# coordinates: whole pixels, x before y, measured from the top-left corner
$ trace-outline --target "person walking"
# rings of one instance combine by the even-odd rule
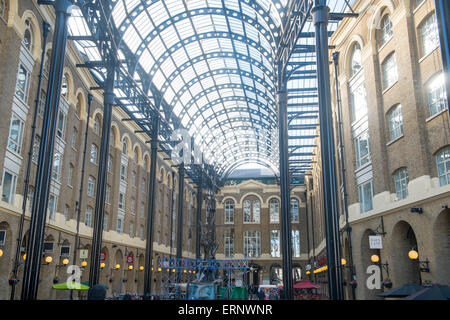
[[[259,300],[264,300],[265,298],[265,294],[263,290],[264,289],[259,288],[258,295]]]

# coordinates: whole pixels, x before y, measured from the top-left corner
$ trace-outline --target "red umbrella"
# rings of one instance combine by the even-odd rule
[[[313,283],[312,282],[307,280],[304,280],[299,282],[295,284],[294,284],[293,288],[296,289],[317,289],[321,288],[321,286]]]

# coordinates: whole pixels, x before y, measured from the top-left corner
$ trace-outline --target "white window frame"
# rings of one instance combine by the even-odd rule
[[[261,256],[261,240],[260,231],[256,230],[246,230],[244,233],[244,257],[247,258],[257,258]]]
[[[280,230],[270,230],[270,251],[271,257],[276,258],[282,257],[281,256],[281,249]]]
[[[16,113],[12,112],[9,130],[8,143],[7,147],[9,151],[19,155],[21,154],[23,141],[24,129],[25,124],[24,122]],[[16,122],[18,123],[17,134],[17,139],[13,139],[12,136],[12,129],[16,127],[16,125],[12,125]]]
[[[84,224],[89,227],[92,227],[92,220],[93,208],[87,205],[85,215]]]
[[[299,258],[301,254],[300,247],[300,231],[298,230],[292,230],[292,257],[295,258]]]
[[[439,182],[441,187],[450,184],[450,169],[446,169],[450,167],[450,146],[447,146],[436,154],[436,160],[437,170]]]
[[[224,212],[225,214],[224,219],[225,219],[224,223],[234,224],[234,214],[235,208],[234,201],[230,199],[229,199],[225,201]]]
[[[299,205],[299,201],[295,198],[291,198],[290,204],[290,208],[291,222],[298,223],[299,221],[299,209],[300,209]],[[296,207],[293,206],[293,202],[297,203],[296,204]],[[296,208],[295,215],[294,212],[294,208]]]
[[[426,56],[435,50],[440,44],[440,40],[438,26],[435,11],[425,18],[419,26],[418,31],[420,42],[420,49],[422,58]]]
[[[17,184],[17,175],[12,172],[8,170],[4,169],[2,180],[2,201],[7,202],[5,203],[13,204],[15,196]],[[7,195],[3,192],[5,192],[5,184],[6,174],[10,175],[11,177],[10,187],[9,194]],[[5,196],[7,196],[7,200],[6,198]]]
[[[98,158],[98,148],[95,144],[91,144],[90,157],[90,162],[94,164],[97,164]]]
[[[87,195],[91,197],[94,197],[95,191],[94,192],[96,180],[93,176],[89,176],[88,181]]]
[[[402,108],[401,104],[398,104],[390,109],[387,115],[388,118],[389,128],[390,141],[393,141],[397,139],[403,135],[403,121]]]
[[[17,98],[26,104],[28,103],[28,98],[30,82],[31,72],[21,63],[19,63],[19,67],[18,68],[16,84],[15,89],[15,94]],[[20,80],[21,71],[25,71],[24,73],[25,77],[24,82]],[[22,88],[21,82],[22,83],[24,84]]]
[[[386,90],[393,86],[398,80],[398,71],[395,52],[392,52],[392,53],[388,55],[382,63],[381,65],[382,71],[382,76],[383,90]]]
[[[374,181],[370,180],[368,181],[363,183],[359,185],[358,186],[358,192],[360,207],[360,213],[369,212],[367,211],[373,210],[373,182]],[[370,197],[366,198],[365,193],[364,195],[364,190],[367,185],[370,185]],[[366,210],[366,201],[370,201],[370,205]]]
[[[227,258],[233,258],[234,254],[234,231],[233,233],[231,229],[226,229],[224,233],[224,256]]]
[[[269,203],[269,217],[270,223],[279,223],[280,221],[280,205],[278,200],[276,199],[271,199]]]
[[[360,134],[356,137],[354,138],[355,152],[356,169],[358,169],[366,165],[371,162],[370,149],[370,139],[369,134],[367,129]],[[367,151],[368,149],[367,155],[361,157],[361,141],[365,138],[367,138]]]
[[[57,210],[58,202],[58,198],[56,195],[52,194],[50,194],[48,204],[49,219],[51,220],[55,220]]]
[[[394,172],[394,184],[396,192],[397,199],[400,200],[405,199],[408,195],[408,181],[409,183],[408,168],[406,167],[402,167],[404,168],[400,168]]]

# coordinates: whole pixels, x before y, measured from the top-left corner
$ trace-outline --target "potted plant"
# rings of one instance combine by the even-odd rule
[[[389,278],[385,278],[383,281],[383,286],[389,289],[392,288],[393,285],[391,279]]]
[[[422,282],[422,286],[429,287],[431,287],[433,284],[431,280],[425,280]]]
[[[350,284],[352,288],[356,288],[357,287],[357,283],[356,280],[352,280],[350,283]]]

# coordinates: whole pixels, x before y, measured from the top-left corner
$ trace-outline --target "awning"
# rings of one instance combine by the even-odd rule
[[[296,289],[320,289],[321,287],[321,286],[316,284],[312,282],[307,280],[304,280],[299,282],[295,284],[294,284],[293,288]]]
[[[52,286],[53,289],[58,290],[72,290],[85,291],[89,290],[89,286],[82,283],[77,283],[73,282],[70,286],[67,282],[63,282],[63,283],[56,284]]]
[[[384,293],[378,294],[378,296],[382,297],[399,298],[403,298],[411,295],[422,290],[423,288],[425,288],[418,284],[414,283],[409,283],[397,288],[396,288]]]

